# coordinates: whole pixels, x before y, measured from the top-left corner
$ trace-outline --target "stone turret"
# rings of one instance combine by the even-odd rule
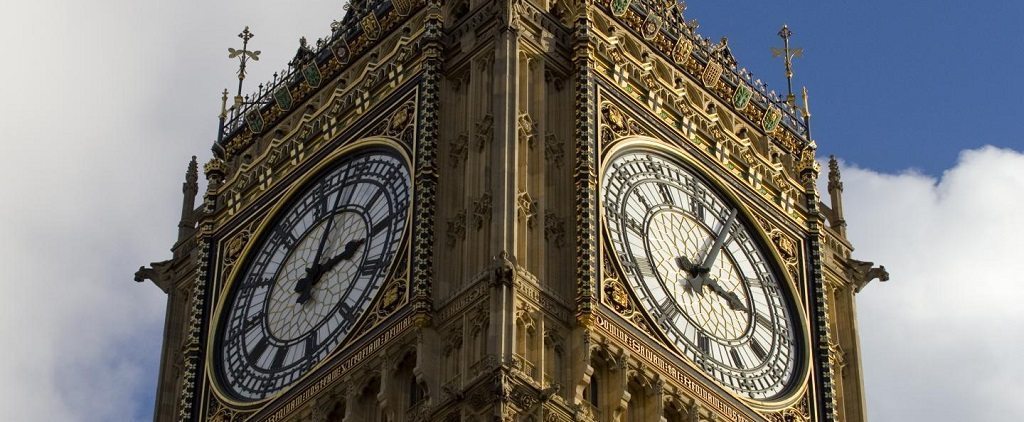
[[[195,226],[195,199],[198,192],[198,168],[196,156],[192,156],[182,188],[183,194],[181,217],[178,226],[178,242],[180,242],[188,237],[193,233]]]
[[[834,156],[830,156],[829,164],[828,185],[828,190],[831,200],[832,221],[830,227],[838,233],[841,237],[846,238],[846,222],[844,218],[842,200],[843,185],[837,160]]]

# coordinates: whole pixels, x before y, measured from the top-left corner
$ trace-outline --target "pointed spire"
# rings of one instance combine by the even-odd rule
[[[833,154],[829,160],[828,189],[831,201],[832,214],[833,218],[830,227],[838,233],[844,238],[846,237],[846,222],[844,218],[842,200],[843,184],[841,180],[839,165],[837,160]]]
[[[198,185],[197,187],[198,177],[198,170],[197,157],[192,155],[186,174],[186,185],[192,186],[194,191],[198,191]]]
[[[189,236],[194,229],[195,222],[193,217],[195,205],[195,199],[198,192],[198,166],[196,156],[192,156],[187,169],[183,186],[183,198],[181,216],[178,226],[178,240],[179,242]]]

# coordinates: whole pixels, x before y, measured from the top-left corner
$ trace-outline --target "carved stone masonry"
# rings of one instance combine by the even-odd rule
[[[463,210],[447,221],[447,246],[450,248],[454,247],[457,241],[465,238],[466,226],[466,212]]]
[[[483,228],[485,221],[489,221],[492,208],[492,198],[490,192],[484,192],[479,199],[473,202],[473,214],[472,216],[476,229],[479,230]]]
[[[483,152],[486,144],[490,143],[493,138],[493,116],[490,114],[486,114],[475,126],[475,139],[477,146],[479,152]]]
[[[545,160],[556,168],[561,168],[564,157],[564,148],[562,144],[555,134],[551,133],[548,133],[545,138]]]
[[[556,247],[561,248],[565,243],[565,228],[564,221],[551,210],[547,210],[545,213],[545,232],[544,230],[546,240],[552,242]]]
[[[450,157],[451,167],[456,168],[467,159],[468,153],[468,146],[469,138],[466,133],[461,133],[456,139],[451,142]]]
[[[538,202],[532,199],[528,192],[524,191],[520,191],[518,194],[516,203],[518,212],[520,217],[526,220],[528,228],[532,228],[535,217],[537,213]]]
[[[534,149],[536,136],[537,126],[528,113],[521,113],[517,119],[518,127],[518,135],[520,141],[525,141],[530,150]]]

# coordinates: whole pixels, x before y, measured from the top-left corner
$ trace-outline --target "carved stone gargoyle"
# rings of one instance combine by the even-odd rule
[[[859,293],[870,281],[877,279],[882,282],[889,281],[889,275],[884,266],[874,266],[874,262],[868,262],[856,260],[851,258],[848,262],[851,269],[851,279],[855,286],[855,293]]]
[[[164,261],[151,263],[149,267],[139,267],[134,276],[134,280],[137,282],[143,282],[148,279],[153,281],[158,287],[166,293],[169,291],[169,285],[171,281],[170,270],[173,260],[166,260]]]

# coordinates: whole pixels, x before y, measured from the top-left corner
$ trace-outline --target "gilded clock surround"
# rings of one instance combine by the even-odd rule
[[[603,277],[601,302],[612,309],[621,317],[634,324],[645,333],[665,345],[677,354],[681,354],[656,327],[655,321],[636,304],[636,299],[624,282],[623,265],[607,244],[609,233],[605,230],[602,234],[603,265],[602,269]],[[758,410],[769,411],[784,410],[803,400],[806,393],[810,367],[806,361],[810,354],[809,327],[802,311],[795,309],[803,305],[791,275],[788,271],[776,271],[794,310],[792,314],[801,332],[797,334],[800,360],[787,390],[781,397],[771,400],[758,400],[732,393],[737,399]],[[653,138],[634,135],[616,139],[603,153],[602,173],[612,158],[627,152],[648,152],[670,156],[698,169],[699,174],[710,174],[685,152],[677,147]],[[776,228],[770,236],[761,225],[750,224],[754,231],[755,243],[773,246],[761,249],[770,253],[770,267],[779,268],[788,261],[780,251],[778,242],[768,240],[772,238],[783,239],[793,243]],[[719,183],[709,179],[712,186],[719,192],[725,195],[728,202],[737,207],[744,219],[752,221],[752,217],[760,212],[751,207],[736,194]],[[697,371],[702,370],[689,360],[679,355],[675,358]],[[604,214],[604,203],[600,201],[600,215]],[[794,246],[789,253],[796,254]],[[729,388],[720,386],[724,391]],[[663,359],[672,359],[668,355]],[[718,382],[709,378],[710,382]]]
[[[362,151],[383,148],[400,156],[408,168],[412,168],[412,160],[402,144],[388,138],[365,138],[346,143],[340,148],[333,151],[314,167],[304,172],[264,215],[256,230],[245,229],[227,241],[225,263],[231,255],[237,255],[230,262],[243,259],[251,254],[257,242],[269,228],[268,224],[290,203],[292,198],[306,186],[307,182],[340,159]],[[350,344],[356,342],[371,328],[382,320],[386,319],[407,301],[409,270],[408,261],[411,208],[405,217],[407,222],[399,253],[385,277],[383,285],[367,310],[358,317],[358,321],[342,343],[325,358],[306,373],[314,373],[331,361],[332,357],[344,353]],[[291,385],[263,399],[251,401],[240,401],[224,391],[216,375],[213,360],[208,358],[206,371],[211,380],[216,400],[235,409],[254,409],[288,392]],[[210,329],[215,336],[230,295],[222,294],[216,306]],[[223,292],[229,292],[239,277],[243,265],[231,265],[222,286]],[[216,343],[212,341],[207,343],[207,356],[214,356]],[[239,239],[251,239],[239,253],[235,253]],[[398,113],[403,113],[404,108],[400,108]]]
[[[699,35],[695,21],[684,19],[685,4],[652,0],[579,0],[536,2],[525,0],[358,0],[324,40],[300,46],[294,65],[246,100],[226,110],[214,157],[203,167],[210,185],[196,208],[195,163],[189,168],[174,258],[139,272],[170,294],[155,420],[389,421],[540,420],[547,422],[633,420],[827,421],[865,419],[852,295],[884,270],[852,258],[841,207],[842,186],[836,169],[830,169],[829,205],[822,203],[814,181],[820,172],[809,130],[809,111],[776,97],[738,65],[726,42],[715,43]],[[289,193],[326,164],[358,147],[359,142],[384,142],[406,153],[413,180],[413,202],[402,260],[347,343],[291,387],[255,405],[232,402],[217,390],[209,360],[217,310],[249,250]],[[731,393],[674,353],[636,302],[606,245],[598,189],[607,159],[627,148],[655,149],[684,162],[736,203],[793,299],[805,361],[789,392],[774,401],[748,400]]]

